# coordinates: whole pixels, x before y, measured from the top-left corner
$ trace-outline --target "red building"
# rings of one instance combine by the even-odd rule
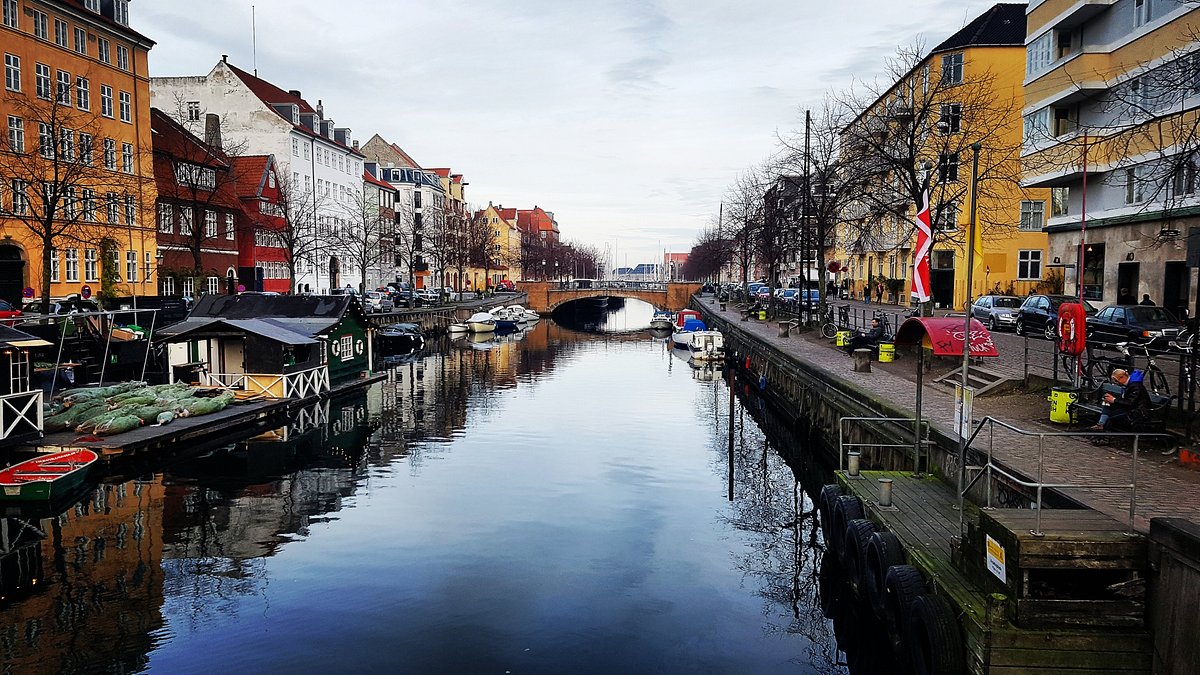
[[[525,235],[536,238],[545,244],[557,244],[559,240],[559,231],[557,222],[553,219],[553,215],[537,206],[530,210],[517,210],[517,228]]]
[[[280,204],[280,191],[277,165],[273,154],[233,158],[232,164],[238,180],[235,189],[241,208],[237,216],[238,270],[239,283],[247,290],[289,293],[291,289],[290,272],[288,265],[288,252],[277,233],[285,232],[285,222]]]
[[[677,281],[683,279],[683,270],[689,256],[689,253],[665,253],[663,263],[663,274],[665,278],[670,281]]]

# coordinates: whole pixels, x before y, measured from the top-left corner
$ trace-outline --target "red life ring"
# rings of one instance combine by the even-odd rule
[[[1059,337],[1058,346],[1061,353],[1072,355],[1082,354],[1086,348],[1086,313],[1082,305],[1077,303],[1065,303],[1059,307],[1057,333]]]

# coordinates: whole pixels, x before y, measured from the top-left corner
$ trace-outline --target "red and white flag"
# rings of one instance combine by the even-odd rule
[[[928,189],[923,195],[923,202],[921,210],[917,213],[917,233],[911,293],[918,302],[922,303],[930,301],[930,252],[932,245],[932,233]]]

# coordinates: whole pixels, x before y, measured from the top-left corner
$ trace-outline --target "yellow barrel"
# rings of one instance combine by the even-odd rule
[[[850,331],[838,331],[835,335],[835,345],[839,347],[844,347],[848,345],[850,340],[851,335]]]
[[[878,346],[878,360],[882,363],[893,362],[895,358],[895,345],[891,343],[880,343]]]
[[[1051,403],[1050,412],[1050,421],[1056,423],[1065,424],[1069,424],[1073,422],[1073,412],[1071,405],[1077,401],[1078,393],[1073,390],[1062,388],[1053,388],[1048,399]]]
[[[767,313],[765,310],[760,310],[758,313],[758,319],[760,320],[764,320],[765,322]]]

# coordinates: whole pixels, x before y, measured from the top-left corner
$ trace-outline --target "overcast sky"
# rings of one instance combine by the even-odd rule
[[[326,113],[364,142],[375,132],[403,147],[424,167],[449,167],[465,175],[469,202],[527,208],[537,205],[554,212],[565,238],[610,248],[620,265],[661,260],[661,250],[685,251],[716,213],[723,192],[740,170],[771,154],[777,133],[802,128],[803,107],[819,108],[824,91],[875,78],[896,47],[922,37],[927,44],[940,41],[995,3],[972,0],[847,0],[829,3],[812,0],[459,0],[443,3],[421,2],[261,0],[256,2],[258,75],[285,89],[299,89],[311,104],[323,99]],[[150,53],[153,76],[206,74],[223,54],[245,70],[252,70],[251,2],[208,0],[200,5],[174,0],[139,0],[131,4],[131,25],[159,43]]]

